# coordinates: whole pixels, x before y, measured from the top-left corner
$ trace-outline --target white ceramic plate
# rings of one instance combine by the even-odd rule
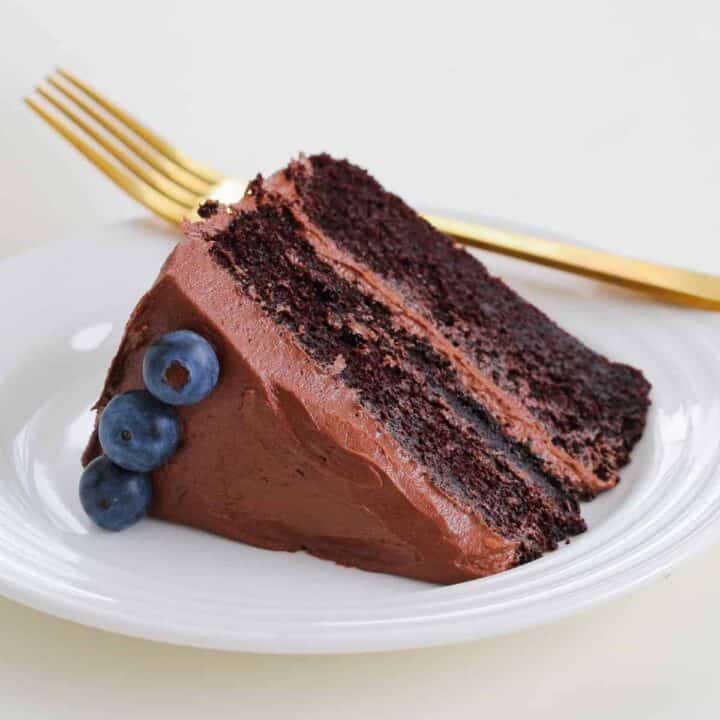
[[[648,581],[707,544],[720,532],[719,432],[720,426],[720,320],[713,315],[663,306],[587,281],[499,257],[487,257],[491,268],[595,349],[642,368],[654,385],[649,425],[619,486],[584,508],[590,531],[537,561],[491,578],[442,587],[345,568],[301,554],[264,551],[150,519],[121,534],[106,534],[91,527],[78,502],[79,458],[91,428],[90,405],[95,399],[131,308],[152,281],[170,248],[170,240],[149,225],[128,224],[98,231],[73,242],[55,244],[0,263],[0,561],[0,593],[60,617],[123,633],[170,642],[225,649],[271,652],[348,652],[396,649],[443,644],[509,632],[576,612]]]

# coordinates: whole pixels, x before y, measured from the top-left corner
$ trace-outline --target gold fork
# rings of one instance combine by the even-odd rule
[[[38,96],[25,98],[25,102],[111,180],[154,213],[177,225],[186,217],[194,217],[195,210],[205,199],[212,198],[225,202],[235,202],[242,197],[247,182],[235,178],[227,177],[196,162],[172,146],[125,111],[68,71],[60,69],[46,80],[55,92],[43,87],[36,88]],[[425,218],[443,232],[465,245],[508,255],[645,292],[665,300],[701,308],[720,310],[720,277],[628,258],[601,251],[489,226],[425,213]],[[54,108],[85,135],[80,134],[49,108]]]

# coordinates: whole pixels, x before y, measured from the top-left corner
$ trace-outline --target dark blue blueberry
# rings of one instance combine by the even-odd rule
[[[160,466],[170,457],[177,447],[180,436],[180,425],[178,417],[174,409],[158,400],[145,390],[135,390],[115,396],[105,408],[100,418],[98,433],[100,443],[106,455],[115,463],[125,469],[140,472],[148,472]]]
[[[152,343],[145,354],[143,366],[143,379],[148,390],[159,400],[172,405],[193,405],[207,397],[217,384],[220,369],[217,356],[209,342],[196,333],[188,330],[179,330],[162,336]]]
[[[80,480],[80,500],[85,511],[95,524],[106,530],[117,531],[122,530],[134,524],[145,516],[152,499],[152,486],[149,475],[125,470],[114,464],[104,455],[93,460],[85,469]]]

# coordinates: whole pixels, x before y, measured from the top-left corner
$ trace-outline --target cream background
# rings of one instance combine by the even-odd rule
[[[63,64],[100,87],[195,156],[223,170],[240,174],[274,170],[300,149],[350,155],[415,204],[478,212],[544,228],[600,247],[720,273],[718,193],[720,189],[720,107],[716,84],[720,53],[720,6],[712,2],[563,2],[325,3],[35,2],[0,0],[0,211],[0,255],[8,255],[73,231],[142,214],[18,102],[55,64]],[[582,615],[518,635],[453,648],[356,657],[283,657],[235,655],[162,646],[78,627],[0,599],[0,718],[286,718],[440,718],[456,712],[517,718],[716,718],[720,704],[715,647],[720,639],[720,549],[714,549],[649,588]]]

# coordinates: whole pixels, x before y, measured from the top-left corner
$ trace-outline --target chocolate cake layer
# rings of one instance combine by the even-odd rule
[[[638,370],[609,361],[557,326],[539,310],[525,301],[500,280],[491,276],[481,263],[419,217],[400,198],[385,191],[368,173],[349,163],[320,155],[291,164],[287,174],[306,216],[339,246],[387,280],[407,301],[440,328],[443,334],[471,358],[480,372],[530,410],[552,436],[553,442],[590,469],[606,488],[617,483],[619,469],[628,462],[631,449],[642,434],[647,413],[649,384]],[[602,485],[583,493],[592,496]]]

